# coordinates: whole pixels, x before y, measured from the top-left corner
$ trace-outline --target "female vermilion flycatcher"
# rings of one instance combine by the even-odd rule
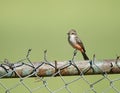
[[[84,60],[89,60],[89,59],[85,52],[86,52],[86,51],[82,42],[78,36],[77,37],[77,33],[76,30],[72,29],[67,33],[68,35],[68,40],[70,44],[73,48],[78,50],[82,53]]]

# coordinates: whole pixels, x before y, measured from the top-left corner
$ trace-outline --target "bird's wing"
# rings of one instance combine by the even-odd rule
[[[82,42],[79,37],[76,37],[76,40],[79,45],[80,45],[84,52],[86,52],[85,48]]]

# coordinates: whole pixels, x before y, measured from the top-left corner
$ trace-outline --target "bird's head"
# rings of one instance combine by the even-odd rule
[[[67,34],[70,35],[77,35],[77,34],[76,30],[72,29],[70,30],[69,30]]]

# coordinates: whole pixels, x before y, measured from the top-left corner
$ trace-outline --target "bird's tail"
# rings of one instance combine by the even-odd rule
[[[85,52],[82,52],[82,53],[84,60],[89,60],[89,59]]]

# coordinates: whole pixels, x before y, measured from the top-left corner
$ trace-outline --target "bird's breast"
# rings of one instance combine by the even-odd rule
[[[69,41],[73,44],[76,44],[77,43],[74,35],[71,35],[69,39],[71,40]]]

